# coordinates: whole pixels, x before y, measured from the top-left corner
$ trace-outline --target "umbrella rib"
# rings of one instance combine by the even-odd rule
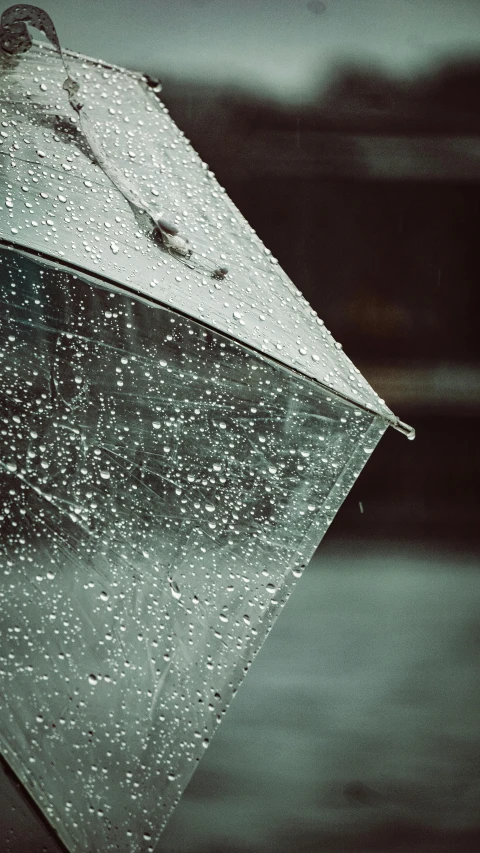
[[[89,273],[85,268],[52,256],[45,252],[37,249],[33,250],[27,246],[0,238],[0,246],[22,253],[29,257],[38,258],[51,265],[70,271],[74,270],[84,276],[87,281],[94,281],[98,287],[99,283],[122,293],[134,294],[136,299],[147,304],[156,306],[161,305],[187,319],[192,319],[186,311],[163,302],[161,299],[139,292],[129,285],[113,280],[101,272]],[[371,416],[379,418],[410,439],[415,438],[415,429],[402,421],[394,415],[372,409],[360,401],[328,385],[317,378],[303,372],[293,365],[287,365],[270,353],[266,353],[252,344],[237,339],[224,330],[220,330],[220,334],[225,338],[236,343],[284,369],[288,368],[291,372],[318,385],[330,394],[359,409]],[[194,319],[197,324],[217,334],[219,330],[204,320]]]

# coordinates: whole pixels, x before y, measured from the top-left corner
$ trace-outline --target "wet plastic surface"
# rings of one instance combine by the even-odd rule
[[[385,422],[329,394],[316,383],[176,313],[11,250],[1,250],[2,323],[0,345],[2,379],[0,441],[2,507],[1,690],[5,700],[0,717],[3,754],[71,851],[141,851],[151,849],[278,613],[348,491],[386,428]]]
[[[66,66],[57,51],[35,43],[26,54],[2,60],[0,83],[1,93],[0,166],[6,195],[0,206],[0,239],[70,263],[146,294],[215,328],[344,394],[350,399],[395,422],[395,417],[344,353],[320,319],[262,243],[171,118],[147,78],[63,51]],[[158,219],[169,221],[192,252],[190,259],[165,247],[153,232],[151,215],[142,214],[119,189],[123,181]],[[79,85],[79,97],[83,106],[79,117],[71,107],[64,86],[67,70]],[[215,277],[215,270],[229,268],[225,279]]]

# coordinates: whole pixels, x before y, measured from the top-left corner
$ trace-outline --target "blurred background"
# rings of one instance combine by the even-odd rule
[[[101,0],[44,0],[65,47],[161,78],[163,99],[174,118],[248,220],[357,365],[398,416],[418,430],[414,443],[389,430],[359,479],[267,641],[164,834],[158,853],[245,853],[279,851],[462,853],[480,850],[479,531],[477,489],[479,469],[480,371],[478,259],[480,208],[480,0]],[[17,798],[14,780],[6,779],[2,821],[9,852],[57,850],[31,808]]]

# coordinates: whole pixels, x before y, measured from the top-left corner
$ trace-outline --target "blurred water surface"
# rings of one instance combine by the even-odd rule
[[[304,575],[262,650],[168,827],[157,852],[216,851],[370,851],[475,851],[480,847],[479,797],[480,793],[480,687],[478,682],[480,578],[478,559],[473,555],[458,556],[454,549],[355,541],[343,545],[333,540],[321,548]]]

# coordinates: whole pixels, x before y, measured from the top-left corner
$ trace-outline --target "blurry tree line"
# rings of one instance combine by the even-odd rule
[[[362,535],[455,537],[469,541],[476,538],[477,431],[480,414],[480,351],[477,327],[479,302],[477,249],[480,220],[480,61],[456,62],[409,81],[394,79],[371,67],[342,66],[308,103],[296,105],[267,101],[248,92],[166,79],[162,96],[174,118],[243,213],[352,358],[399,416],[418,427],[414,446],[389,433],[353,491],[331,534]]]

